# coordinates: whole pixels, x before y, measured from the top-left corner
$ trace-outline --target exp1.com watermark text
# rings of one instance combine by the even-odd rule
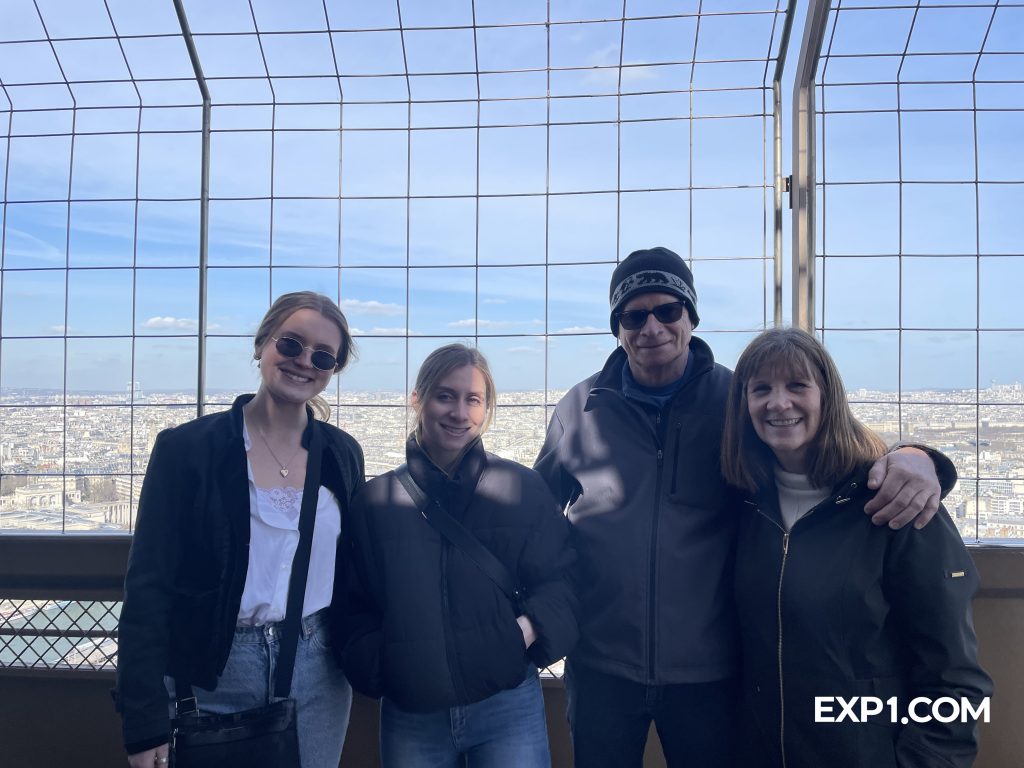
[[[977,721],[988,723],[990,719],[990,699],[986,696],[975,706],[973,702],[966,698],[941,697],[934,699],[927,697],[914,697],[904,709],[895,695],[886,699],[870,696],[844,698],[840,696],[815,696],[815,723],[865,722],[871,719],[888,719],[892,724],[925,723],[936,721],[941,723]]]

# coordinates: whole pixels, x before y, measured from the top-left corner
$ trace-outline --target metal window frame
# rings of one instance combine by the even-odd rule
[[[982,530],[983,498],[999,495],[984,490],[1012,480],[1012,471],[983,463],[983,408],[1019,407],[1020,402],[1011,396],[988,393],[982,379],[983,345],[985,334],[1020,333],[1024,328],[1020,323],[983,323],[983,264],[996,258],[1019,258],[1018,254],[983,250],[981,190],[987,185],[1004,184],[1022,187],[1021,177],[997,178],[981,176],[979,112],[1021,112],[1019,105],[979,106],[978,85],[1001,82],[1021,84],[1020,75],[1003,79],[991,74],[979,81],[979,67],[985,54],[1020,56],[1015,52],[985,49],[1000,8],[1008,7],[995,0],[969,8],[988,15],[980,42],[967,48],[938,51],[913,51],[911,42],[919,12],[943,13],[942,8],[957,10],[967,6],[926,6],[872,7],[812,0],[808,8],[800,67],[794,87],[793,180],[793,323],[827,338],[834,332],[895,332],[897,361],[895,398],[892,402],[899,438],[906,437],[906,415],[944,406],[964,413],[949,430],[967,436],[953,449],[962,475],[956,498],[969,512],[961,531],[968,542],[990,541],[997,533]],[[832,252],[825,220],[829,187],[891,185],[898,189],[898,245],[884,253]],[[828,324],[829,305],[825,296],[829,265],[844,258],[895,257],[899,272],[898,320],[851,326]],[[825,132],[831,115],[861,115],[895,113],[896,125],[896,157],[892,175],[873,179],[829,179]],[[918,184],[971,188],[973,245],[953,252],[923,250],[905,246],[904,194]],[[973,135],[964,145],[973,144],[972,173],[932,178],[904,170],[904,116],[931,112],[970,113]],[[904,278],[908,264],[923,259],[973,260],[974,323],[912,320],[905,313]],[[915,338],[926,332],[973,337],[973,379],[956,387],[967,399],[946,400],[908,388],[904,367]],[[904,40],[890,52],[833,52],[832,43],[841,16],[864,11],[901,10],[913,13]],[[855,82],[830,82],[828,69],[833,60],[868,58],[874,56],[900,59],[895,75],[864,77]],[[904,77],[903,68],[912,58],[929,56],[974,57],[971,73],[929,79],[919,75]],[[859,87],[875,85],[895,88],[893,104],[828,109],[829,93],[844,86]],[[903,102],[903,88],[925,85],[936,87],[959,85],[971,90],[971,105],[918,105]],[[1018,525],[998,518],[989,525]],[[876,405],[881,402],[871,396],[861,404]],[[1020,539],[997,539],[1020,547]],[[822,163],[822,178],[817,179],[817,161]],[[815,291],[822,293],[820,306],[815,300]],[[815,208],[822,204],[820,224]]]
[[[200,197],[198,299],[197,384],[197,417],[204,414],[206,389],[205,385],[206,371],[207,302],[209,206],[210,198],[209,189],[211,146],[211,123],[212,101],[184,7],[181,0],[172,0],[182,34],[202,97],[201,185]]]
[[[815,300],[816,186],[816,111],[814,86],[831,0],[809,0],[794,85],[792,112],[792,174],[791,191],[792,213],[792,324],[813,333]]]

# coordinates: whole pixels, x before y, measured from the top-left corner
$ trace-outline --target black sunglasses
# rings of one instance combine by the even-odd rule
[[[666,325],[678,321],[682,316],[684,309],[684,304],[678,301],[659,305],[651,309],[640,309],[617,312],[616,316],[622,328],[629,330],[636,330],[642,328],[645,324],[649,315],[653,314],[659,322]]]
[[[337,365],[337,358],[329,352],[304,345],[299,341],[290,337],[283,336],[274,339],[277,352],[286,357],[291,358],[298,358],[305,348],[311,350],[310,363],[317,369],[323,371],[334,371]]]

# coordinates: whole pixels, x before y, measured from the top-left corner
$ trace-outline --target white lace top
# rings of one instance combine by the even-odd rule
[[[303,490],[295,488],[257,488],[250,464],[248,470],[250,501],[250,544],[248,569],[237,621],[238,625],[258,625],[284,620],[292,564],[299,540],[298,525]],[[327,488],[321,487],[318,495],[312,548],[302,616],[307,616],[329,605],[332,597],[337,538],[340,533],[340,510],[336,498]],[[246,451],[251,450],[252,445],[247,427],[243,422],[243,438]]]

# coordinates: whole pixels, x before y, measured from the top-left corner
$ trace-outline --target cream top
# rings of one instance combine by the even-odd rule
[[[806,475],[786,472],[776,465],[775,470],[775,479],[778,492],[780,513],[786,530],[790,530],[794,524],[818,504],[827,498],[829,494],[828,489],[820,489],[813,486]]]

